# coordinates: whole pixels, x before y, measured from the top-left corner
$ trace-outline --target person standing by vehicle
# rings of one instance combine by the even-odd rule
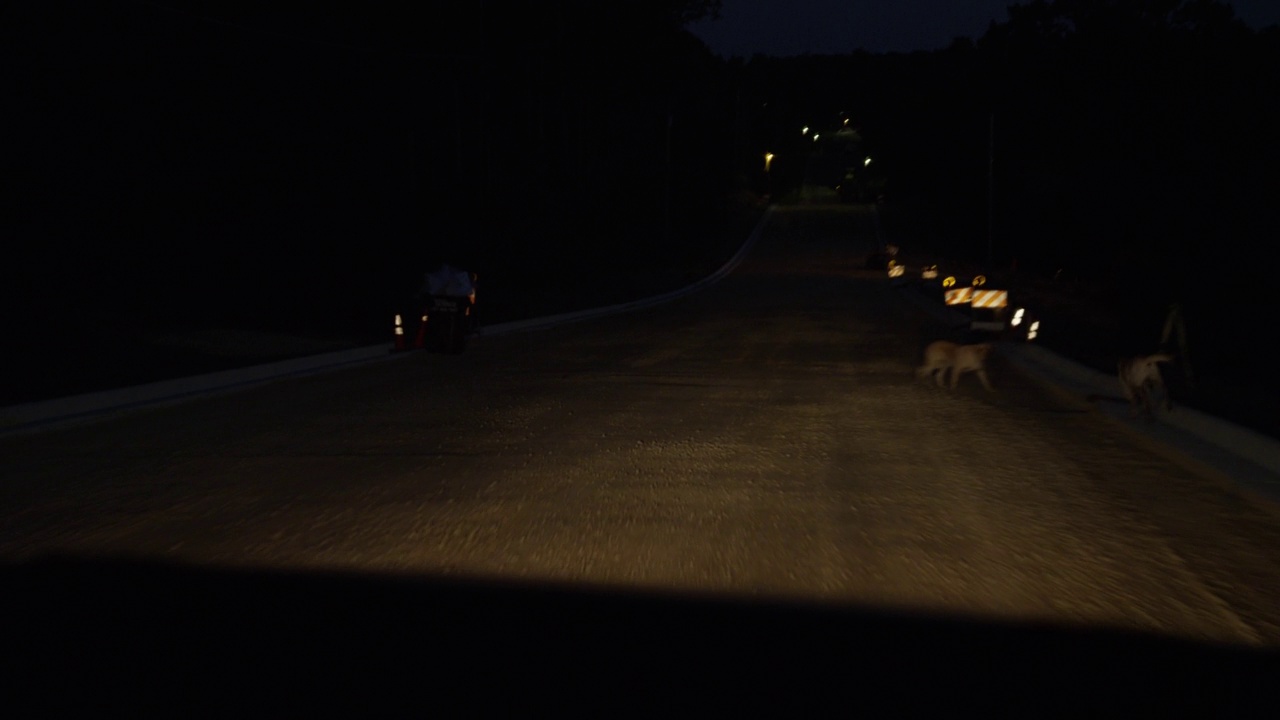
[[[448,263],[443,263],[438,270],[426,273],[420,294],[424,297],[426,309],[428,348],[449,353],[460,353],[465,345],[466,337],[475,330],[476,274],[462,270]]]

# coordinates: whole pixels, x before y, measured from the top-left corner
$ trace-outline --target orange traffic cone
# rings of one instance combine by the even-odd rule
[[[405,343],[404,331],[402,323],[402,319],[400,314],[395,314],[395,326],[394,330],[395,336],[395,344],[392,351],[403,351],[408,349]]]
[[[421,349],[425,347],[427,325],[428,319],[428,314],[424,312],[421,317],[421,320],[413,346],[414,349]]]

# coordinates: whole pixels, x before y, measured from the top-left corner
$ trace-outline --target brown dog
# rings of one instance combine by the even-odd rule
[[[975,373],[985,389],[989,391],[994,391],[985,372],[985,361],[993,349],[992,343],[982,343],[965,345],[939,340],[927,346],[924,352],[924,362],[916,371],[917,378],[933,377],[939,387],[943,387],[946,374],[950,372],[950,388],[955,390],[960,375],[967,372]]]
[[[1153,355],[1120,359],[1117,364],[1117,371],[1122,390],[1131,407],[1131,416],[1137,417],[1140,407],[1149,421],[1154,419],[1154,393],[1158,390],[1163,396],[1166,410],[1173,410],[1173,405],[1159,369],[1160,363],[1170,363],[1174,360],[1170,355],[1161,353]]]

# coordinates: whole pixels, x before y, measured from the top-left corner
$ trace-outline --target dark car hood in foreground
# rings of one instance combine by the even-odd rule
[[[918,712],[1011,711],[1023,716],[1094,714],[1227,716],[1271,706],[1280,695],[1280,653],[1210,645],[1115,631],[992,623],[872,609],[699,598],[460,580],[318,573],[283,573],[203,569],[151,562],[53,559],[4,568],[4,642],[11,708],[43,715],[95,709],[161,714],[318,713],[349,717],[391,712],[578,709],[627,714],[760,711],[900,714]]]

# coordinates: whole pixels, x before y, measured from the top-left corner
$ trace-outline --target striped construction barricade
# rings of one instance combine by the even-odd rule
[[[972,294],[971,305],[975,308],[984,308],[997,309],[1006,307],[1008,303],[1008,292],[1005,290],[998,290],[982,288],[975,288]]]
[[[970,330],[977,330],[995,332],[1002,332],[1005,328],[1005,317],[1008,304],[1008,292],[1004,290],[976,287],[971,300],[972,315],[970,325]]]
[[[959,305],[967,305],[971,303],[972,297],[975,289],[971,287],[952,287],[945,290],[945,301],[948,306]]]

